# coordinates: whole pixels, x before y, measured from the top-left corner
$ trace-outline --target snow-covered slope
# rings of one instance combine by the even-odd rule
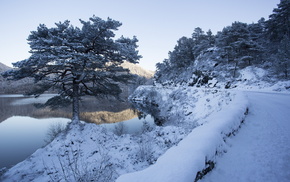
[[[276,63],[260,58],[254,61],[250,64],[245,61],[235,61],[227,58],[223,48],[211,47],[206,50],[201,52],[198,57],[189,63],[179,67],[174,66],[174,62],[170,64],[165,61],[160,65],[163,65],[162,69],[157,70],[154,83],[157,85],[170,86],[188,86],[210,88],[208,87],[222,89],[227,88],[244,89],[273,89],[290,90],[290,85],[289,76],[285,77],[282,70],[278,71]],[[281,85],[277,86],[278,81]]]
[[[130,97],[130,99],[137,101],[136,103],[141,110],[145,112],[148,112],[156,118],[167,123],[178,125],[190,125],[186,127],[193,128],[200,125],[204,123],[203,119],[207,117],[211,114],[215,112],[220,111],[224,106],[229,104],[234,98],[236,93],[227,90],[211,89],[199,89],[191,87],[164,87],[140,86]]]
[[[165,153],[169,148],[173,147],[179,150],[186,146],[188,141],[183,144],[177,144],[181,141],[188,135],[189,139],[195,136],[195,130],[198,134],[203,131],[214,131],[206,126],[210,123],[221,123],[215,127],[219,131],[218,127],[224,127],[226,133],[237,127],[244,115],[245,104],[241,103],[239,107],[233,107],[241,101],[243,96],[238,93],[226,91],[210,90],[188,88],[167,88],[143,87],[136,93],[144,93],[140,91],[152,90],[156,93],[156,97],[149,97],[155,100],[162,99],[165,105],[173,107],[164,107],[162,113],[170,115],[162,126],[150,126],[145,121],[141,131],[133,134],[129,134],[116,132],[105,129],[101,126],[93,124],[87,124],[79,126],[72,126],[65,132],[60,135],[51,143],[43,148],[39,149],[26,160],[16,165],[7,171],[1,178],[2,181],[56,181],[60,180],[74,181],[80,179],[99,181],[115,181],[120,175],[142,170],[155,163],[157,159]],[[225,121],[232,122],[229,120],[214,120],[208,119],[212,114],[227,113],[223,108],[233,108],[235,112],[240,114],[230,116],[239,117],[231,124],[221,124]],[[220,143],[210,142],[211,145],[204,145],[210,153],[204,153],[204,157],[208,155],[210,161],[213,153],[211,149],[215,150],[216,146]],[[199,164],[201,168],[205,166],[203,157],[202,161],[203,165]],[[208,136],[213,138],[215,134]],[[222,143],[221,137],[218,141]],[[200,141],[191,141],[193,143]]]
[[[290,80],[284,79],[286,80],[281,81],[274,77],[271,77],[268,71],[264,69],[253,66],[249,66],[239,71],[239,76],[236,81],[232,82],[231,85],[232,88],[240,90],[249,90],[253,91],[254,90],[259,91],[264,90],[262,91],[272,92],[270,91],[288,92],[289,94],[290,88]]]
[[[204,124],[196,128],[176,146],[171,148],[157,160],[155,164],[141,171],[124,175],[117,179],[117,182],[125,182],[129,181],[140,182],[161,182],[159,181],[174,182],[178,181],[187,182],[191,182],[203,176],[203,170],[210,170],[216,161],[217,156],[224,152],[227,147],[226,142],[227,137],[228,137],[237,131],[244,119],[248,104],[242,93],[238,93],[230,104],[223,107],[221,111],[215,112],[208,117],[202,118]]]

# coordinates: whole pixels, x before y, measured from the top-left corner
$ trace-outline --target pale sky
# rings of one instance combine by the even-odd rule
[[[135,34],[139,40],[139,52],[143,57],[140,61],[140,65],[146,69],[155,70],[155,64],[162,61],[168,57],[168,52],[172,51],[178,39],[183,36],[190,37],[193,31],[197,27],[201,27],[205,32],[210,28],[214,34],[223,29],[223,27],[231,25],[232,22],[237,21],[248,23],[257,22],[261,17],[268,18],[274,8],[279,4],[280,0],[44,0],[0,0],[0,62],[10,66],[12,62],[24,60],[30,56],[28,52],[30,49],[26,39],[32,31],[36,30],[39,24],[45,24],[48,28],[53,27],[55,22],[70,20],[72,25],[80,27],[79,19],[87,21],[91,16],[95,15],[104,19],[108,17],[119,21],[123,24],[116,33],[116,39],[121,35],[132,38]]]

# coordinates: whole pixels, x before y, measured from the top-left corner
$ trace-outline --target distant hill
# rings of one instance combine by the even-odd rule
[[[128,68],[132,74],[135,74],[139,76],[144,77],[148,79],[152,78],[153,77],[155,72],[153,71],[147,70],[136,64],[131,63],[127,62],[125,62],[121,65],[125,68]]]
[[[10,69],[13,69],[11,67],[7,66],[4,64],[0,62],[0,73],[1,73]]]
[[[0,82],[1,80],[0,86],[5,79],[2,77],[1,73],[6,71],[10,69],[11,69],[11,68],[2,63],[0,63]]]
[[[21,80],[15,81],[11,81],[6,79],[2,77],[1,73],[2,73],[8,70],[12,69],[14,69],[2,63],[0,63],[0,94],[22,94],[29,90],[29,89],[33,87],[34,84],[31,78],[26,78]]]

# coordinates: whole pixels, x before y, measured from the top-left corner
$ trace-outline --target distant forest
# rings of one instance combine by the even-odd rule
[[[206,33],[199,27],[195,28],[191,37],[183,37],[178,40],[174,50],[169,52],[169,57],[162,62],[156,65],[157,71],[155,75],[155,81],[164,85],[169,84],[179,84],[185,82],[189,85],[205,84],[212,78],[225,79],[233,79],[237,78],[240,70],[250,66],[255,66],[267,70],[271,77],[278,79],[289,79],[290,55],[290,0],[282,0],[274,10],[267,21],[263,17],[256,23],[249,24],[240,22],[233,22],[232,25],[225,27],[215,35],[209,29]]]

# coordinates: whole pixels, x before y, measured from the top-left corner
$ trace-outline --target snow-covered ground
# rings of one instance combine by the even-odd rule
[[[205,177],[201,182],[223,182],[227,181],[248,182],[290,182],[290,96],[289,94],[246,92],[250,103],[249,114],[246,119],[243,127],[242,127],[236,136],[227,141],[229,146],[226,154],[217,160],[216,168]]]
[[[221,110],[212,113],[207,117],[201,119],[203,124],[197,127],[176,146],[171,148],[157,160],[155,164],[144,170],[124,175],[117,179],[117,182],[125,182],[129,181],[140,182],[161,182],[159,181],[174,182],[178,181],[187,182],[191,182],[195,180],[198,173],[209,167],[211,165],[216,162],[217,156],[223,153],[226,148],[226,139],[238,130],[245,117],[245,112],[247,112],[248,101],[241,92],[235,94],[233,101],[229,104],[224,106]]]
[[[265,70],[254,66],[250,66],[239,71],[239,76],[236,80],[232,85],[231,87],[238,90],[243,90],[248,91],[248,90],[252,91],[256,91],[277,92],[284,92],[289,93],[290,84],[290,80],[278,81],[277,82],[277,78],[273,77],[270,77],[268,71]]]
[[[235,92],[212,90],[189,88],[156,88],[145,87],[140,89],[140,91],[151,89],[157,96],[149,99],[161,99],[163,104],[159,103],[161,111],[164,115],[168,115],[168,121],[162,126],[157,126],[151,127],[145,122],[140,133],[128,134],[120,132],[122,126],[116,128],[116,132],[109,131],[103,127],[93,124],[87,124],[72,127],[58,137],[47,146],[38,150],[27,159],[7,171],[2,177],[2,181],[73,181],[80,178],[86,178],[86,180],[105,181],[114,181],[120,175],[142,170],[155,163],[158,158],[170,148],[177,145],[181,141],[191,132],[193,128],[209,122],[206,118],[212,114],[223,110],[223,108],[230,105],[234,106],[235,101],[241,100]]]
[[[145,121],[139,133],[131,134],[121,133],[121,126],[116,128],[116,131],[112,132],[99,125],[87,124],[72,126],[45,147],[38,150],[27,159],[7,171],[0,180],[5,182],[16,181],[76,181],[80,179],[87,181],[100,181],[135,182],[139,181],[148,182],[172,181],[191,182],[204,174],[214,166],[214,170],[202,179],[206,181],[235,181],[228,178],[217,180],[229,169],[219,167],[224,165],[234,171],[234,165],[239,165],[226,160],[228,156],[235,156],[235,152],[240,152],[239,157],[240,162],[245,162],[241,158],[243,154],[250,156],[248,164],[256,160],[255,167],[257,178],[239,178],[248,181],[256,181],[261,179],[262,169],[264,174],[272,167],[265,167],[272,159],[277,162],[273,174],[284,167],[289,171],[289,136],[289,123],[285,122],[289,119],[289,105],[290,95],[286,94],[261,93],[232,90],[200,89],[189,87],[173,87],[169,88],[159,87],[140,87],[132,97],[139,101],[151,103],[160,112],[158,116],[166,120],[163,126],[150,126]],[[251,170],[237,168],[233,176],[238,177],[246,173],[250,175]],[[247,143],[252,144],[255,149],[261,148],[263,151],[251,153],[251,148],[245,151]],[[285,172],[279,179],[283,180],[289,178],[289,173]],[[273,124],[273,122],[284,120],[283,124]],[[235,145],[236,142],[246,146],[242,147]],[[218,177],[210,176],[217,172]],[[259,155],[263,158],[253,158]],[[249,115],[247,115],[247,108],[249,108]],[[268,161],[262,159],[268,157]],[[252,169],[253,165],[247,168]]]

